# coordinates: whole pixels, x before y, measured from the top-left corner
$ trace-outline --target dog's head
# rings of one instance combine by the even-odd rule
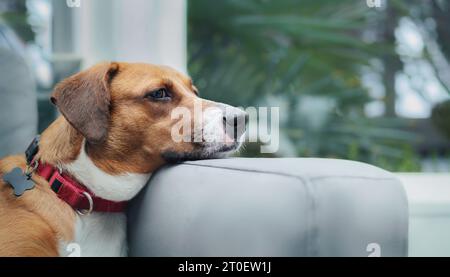
[[[223,104],[201,99],[190,78],[168,67],[145,64],[117,63],[103,63],[75,75],[61,82],[56,88],[51,99],[65,118],[85,139],[87,152],[96,162],[108,161],[104,167],[116,173],[119,171],[143,173],[150,172],[164,163],[183,160],[211,158],[235,151],[240,147],[245,131],[245,123],[246,113],[239,109]]]

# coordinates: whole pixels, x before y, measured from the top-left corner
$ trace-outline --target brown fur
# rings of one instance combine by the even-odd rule
[[[60,117],[49,126],[41,136],[40,150],[35,158],[42,162],[54,165],[60,165],[72,162],[76,159],[81,149],[83,140],[86,139],[86,150],[95,165],[109,174],[116,175],[127,172],[134,173],[151,173],[165,162],[160,155],[165,150],[188,152],[195,146],[191,143],[173,143],[170,131],[176,120],[170,119],[170,112],[174,107],[181,106],[193,109],[194,101],[198,101],[197,91],[189,78],[169,68],[144,64],[104,63],[68,78],[57,86],[52,97],[54,102],[65,117]],[[26,192],[20,197],[15,197],[10,186],[2,181],[2,176],[17,166],[25,170],[25,160],[23,156],[7,157],[0,162],[0,256],[58,256],[58,241],[63,240],[70,243],[74,236],[75,214],[71,207],[59,199],[51,190],[47,182],[38,176],[33,177],[37,188]],[[149,92],[163,87],[170,89],[173,94],[171,103],[159,103],[150,101],[144,97]]]
[[[118,69],[118,64],[113,63],[109,64],[101,64],[94,67],[89,70],[77,74],[65,80],[58,84],[51,98],[52,102],[57,105],[60,111],[71,124],[91,143],[101,143],[105,139],[107,135],[110,116],[109,110],[110,102],[110,81]]]
[[[36,182],[36,186],[33,190],[27,191],[20,197],[14,196],[12,188],[0,180],[0,256],[58,256],[58,240],[70,241],[73,239],[74,221],[74,211],[66,204],[56,197],[49,187],[48,183],[37,175],[32,178]],[[0,173],[10,172],[14,167],[19,167],[25,170],[25,160],[23,156],[12,156],[4,159],[0,161]]]

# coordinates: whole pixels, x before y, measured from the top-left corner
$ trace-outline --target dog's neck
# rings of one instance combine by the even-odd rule
[[[151,174],[143,174],[123,172],[119,174],[114,174],[108,173],[98,167],[86,152],[85,140],[82,135],[71,126],[63,117],[60,117],[42,133],[39,152],[36,156],[41,162],[57,166],[67,171],[80,182],[93,192],[96,196],[113,201],[124,201],[129,200],[137,194],[147,182]]]

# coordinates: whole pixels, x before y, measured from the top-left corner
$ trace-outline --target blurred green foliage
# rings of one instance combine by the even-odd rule
[[[433,108],[432,115],[432,121],[441,132],[444,135],[449,139],[450,139],[450,100],[448,100],[441,103],[440,103]]]
[[[26,0],[1,0],[0,19],[0,23],[2,21],[12,28],[16,33],[23,41],[28,42],[33,41],[35,35],[28,21],[27,14]]]
[[[365,116],[364,106],[373,100],[362,83],[361,77],[363,68],[372,66],[373,59],[395,54],[395,45],[382,40],[363,39],[367,32],[379,30],[380,11],[367,8],[365,1],[305,0],[301,1],[291,0],[268,1],[260,0],[236,0],[222,1],[195,0],[189,1],[188,18],[188,32],[189,70],[203,97],[239,106],[280,106],[282,135],[291,143],[291,156],[314,156],[340,158],[364,161],[392,170],[419,171],[419,160],[411,147],[404,147],[416,139],[415,135],[402,130],[402,121],[394,118],[369,118]],[[257,144],[251,144],[240,154],[244,156],[261,156]]]

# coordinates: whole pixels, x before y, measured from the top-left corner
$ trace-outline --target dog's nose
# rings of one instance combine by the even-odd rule
[[[225,124],[230,125],[234,127],[236,127],[241,124],[245,127],[248,121],[248,113],[240,109],[236,108],[229,109],[227,108],[223,117],[223,120]]]
[[[236,140],[240,138],[245,131],[246,129],[246,125],[248,121],[248,113],[240,109],[234,107],[228,106],[227,106],[224,112],[223,119],[224,125],[228,133],[231,128],[232,130],[234,139]]]

